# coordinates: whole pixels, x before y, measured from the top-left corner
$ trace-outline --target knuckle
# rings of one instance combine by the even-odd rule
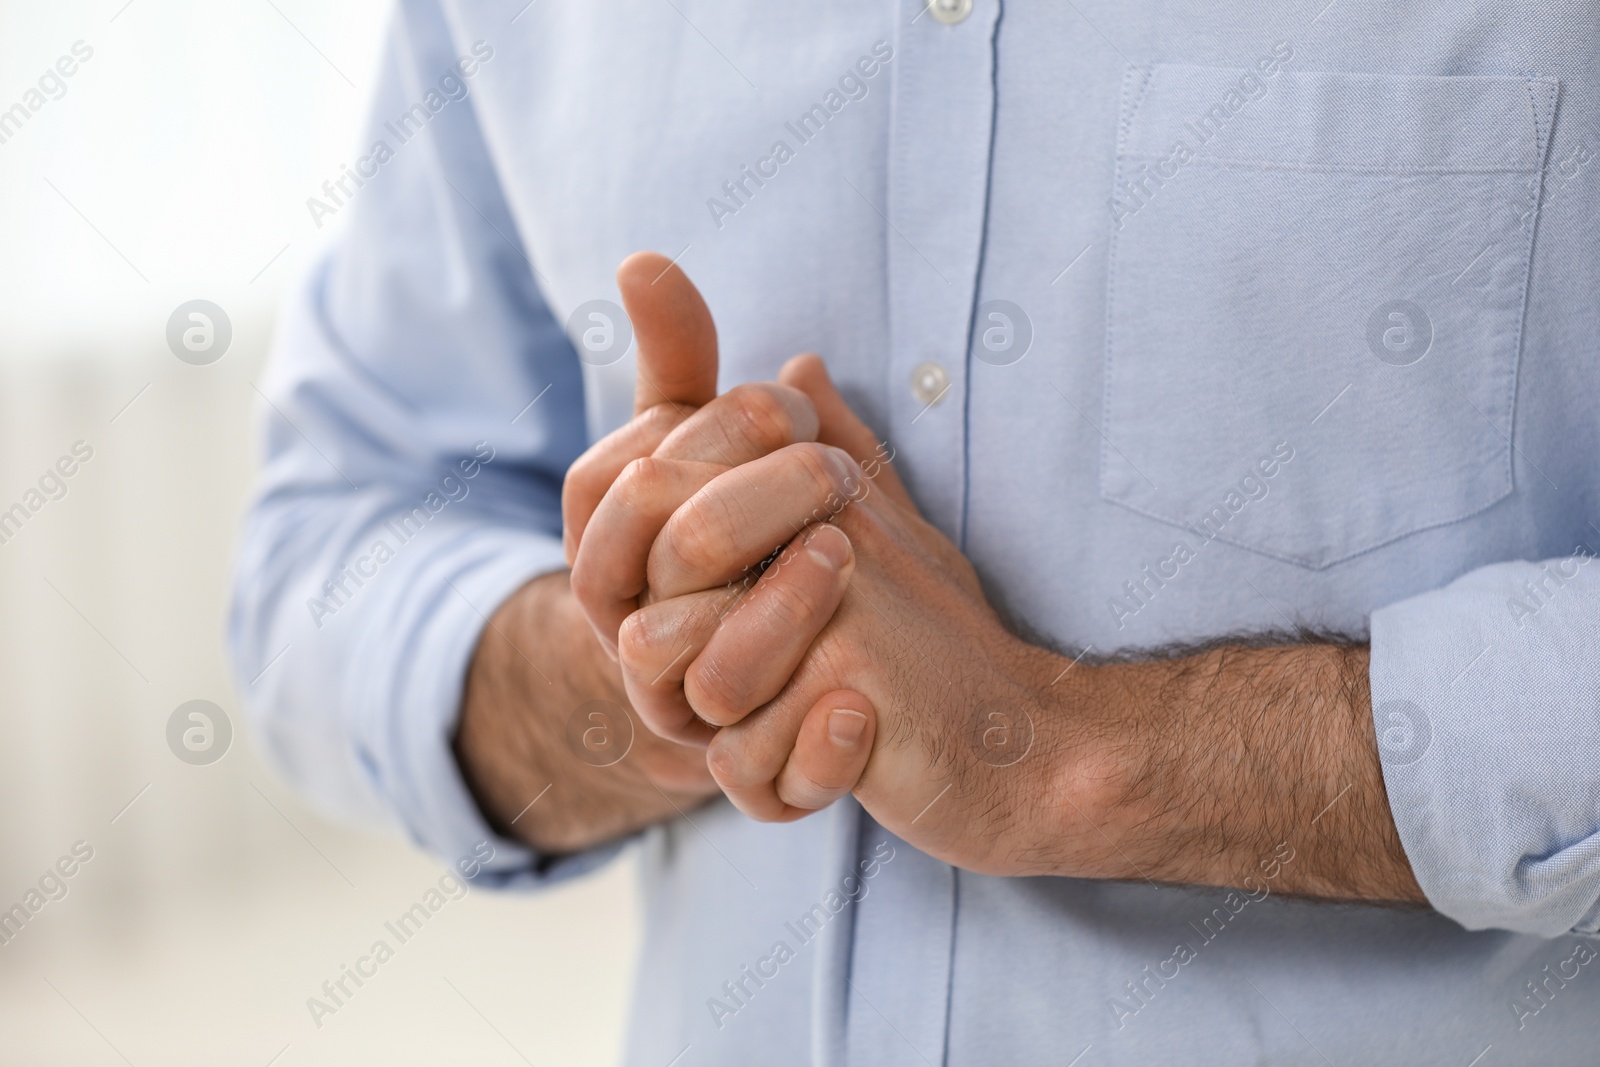
[[[726,726],[738,721],[748,710],[748,688],[740,677],[726,668],[723,658],[714,650],[708,650],[697,657],[686,678],[686,689],[693,688],[693,708],[700,717],[715,725]]]
[[[663,462],[650,457],[641,457],[631,461],[624,467],[613,488],[620,503],[629,508],[636,508],[658,490],[665,476]]]
[[[595,470],[598,462],[594,457],[592,449],[577,458],[569,467],[563,483],[563,496],[589,491],[596,479]]]
[[[852,784],[848,768],[822,764],[811,768],[791,761],[790,772],[795,778],[791,788],[797,799],[790,802],[802,807],[816,807],[824,804]]]
[[[820,612],[820,598],[815,590],[796,580],[785,580],[784,571],[778,571],[774,580],[758,583],[753,593],[760,611],[773,625],[773,629],[782,634],[809,628]]]
[[[573,597],[586,613],[591,613],[591,608],[596,605],[600,595],[600,583],[593,567],[588,564],[581,549],[570,575],[569,582]]]
[[[639,672],[647,671],[656,657],[659,643],[654,629],[649,624],[642,610],[627,616],[621,624],[618,634],[618,657],[625,671]]]
[[[647,438],[660,437],[684,421],[687,416],[674,405],[665,403],[655,405],[647,409],[634,420],[634,425],[638,432]]]
[[[780,776],[776,784],[776,791],[779,799],[784,803],[799,809],[814,809],[821,806],[818,799],[823,790],[813,781],[807,773],[792,762]]]
[[[739,386],[730,393],[730,435],[764,454],[779,449],[793,441],[796,428],[787,408],[770,389],[757,385]]]
[[[754,775],[736,735],[724,729],[713,739],[706,752],[707,765],[714,779],[725,789],[744,789],[759,783],[759,776]]]
[[[791,453],[807,480],[814,494],[821,499],[842,492],[849,471],[840,460],[848,460],[848,455],[840,449],[814,442],[804,442],[791,446]]]
[[[660,542],[664,554],[661,558],[669,567],[697,574],[716,569],[726,560],[726,531],[729,527],[725,507],[714,494],[701,492],[690,498],[669,520],[661,535]],[[656,551],[652,550],[651,580],[653,584],[658,575]]]

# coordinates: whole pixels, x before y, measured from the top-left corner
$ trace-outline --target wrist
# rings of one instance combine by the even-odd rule
[[[498,607],[485,626],[469,670],[453,747],[461,773],[484,818],[495,832],[551,854],[577,852],[628,831],[628,815],[660,797],[643,795],[646,785],[627,760],[601,767],[585,762],[572,746],[570,725],[574,713],[591,701],[623,706],[626,702],[571,592],[568,571],[557,571],[533,578]]]
[[[559,603],[559,591],[565,584],[565,574],[553,573],[531,579],[497,608],[482,631],[469,666],[452,746],[462,777],[486,822],[496,833],[534,844],[525,834],[533,819],[513,828],[512,823],[525,804],[527,791],[551,777],[543,764],[548,748],[538,717],[527,712],[540,705],[539,678],[519,650],[538,636],[537,624]]]
[[[1033,771],[1033,801],[1042,813],[1031,849],[1045,860],[1050,875],[1085,878],[1141,878],[1144,863],[1128,854],[1127,837],[1149,814],[1142,784],[1154,777],[1150,765],[1156,753],[1142,741],[1141,710],[1119,664],[1098,665],[1035,648],[1028,672],[1037,726],[1037,758]]]
[[[1254,868],[1269,821],[1255,802],[1257,746],[1249,735],[1252,723],[1226,710],[1236,705],[1217,690],[1229,648],[1178,659],[1075,666],[1049,688],[1048,712],[1060,736],[1050,775],[1060,801],[1052,806],[1051,831],[1066,845],[1058,853],[1057,874],[1076,877],[1140,880],[1167,884],[1234,885]]]
[[[1047,742],[1042,747],[1040,766],[1046,803],[1039,851],[1051,857],[1051,873],[1071,877],[1195,884],[1223,884],[1218,873],[1238,865],[1232,826],[1219,823],[1226,786],[1209,762],[1228,762],[1224,740],[1203,721],[1208,707],[1192,693],[1206,667],[1188,660],[1093,664],[1053,655],[1035,674]]]
[[[976,702],[969,745],[989,767],[977,769],[1000,792],[1003,820],[989,830],[994,833],[987,873],[1109,878],[1140,877],[1119,855],[1117,843],[1108,835],[1130,797],[1132,780],[1142,775],[1140,751],[1131,742],[1129,714],[1111,683],[1114,666],[1100,667],[1029,644],[1010,636],[1004,647],[989,650],[989,663],[1006,664],[1001,685],[991,685]]]

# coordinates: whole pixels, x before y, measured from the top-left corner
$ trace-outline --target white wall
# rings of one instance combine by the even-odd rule
[[[0,150],[0,510],[17,501],[79,439],[95,453],[0,551],[0,910],[11,907],[80,839],[95,855],[0,953],[0,1060],[29,1064],[416,1063],[614,1062],[636,931],[628,866],[537,898],[473,894],[448,906],[319,1030],[305,1002],[437,879],[440,867],[399,840],[331,825],[282,787],[254,754],[223,664],[221,632],[231,545],[250,479],[254,393],[277,299],[319,243],[303,202],[348,157],[370,85],[385,5],[374,0],[145,0],[50,4],[0,1],[0,110],[10,106],[80,39],[94,54]],[[236,331],[227,356],[209,367],[180,363],[165,346],[165,322],[175,305],[202,296],[226,308]],[[233,718],[235,741],[220,762],[191,767],[167,749],[166,720],[181,702],[211,699]]]

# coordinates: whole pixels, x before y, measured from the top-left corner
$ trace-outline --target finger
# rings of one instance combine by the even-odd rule
[[[756,714],[733,726],[720,730],[707,750],[707,761],[714,778],[735,806],[751,817],[764,821],[791,821],[830,804],[853,788],[864,772],[872,751],[876,720],[874,706],[862,694],[839,689],[822,697],[802,717]]]
[[[641,731],[635,739],[633,749],[625,756],[645,779],[666,793],[700,797],[712,795],[720,791],[710,773],[705,761],[705,741],[695,745],[687,745],[660,738],[649,731]]]
[[[806,352],[789,359],[780,371],[777,381],[800,390],[809,396],[821,419],[817,441],[844,449],[860,464],[868,477],[900,503],[911,506],[911,498],[891,464],[894,453],[851,409],[832,381],[820,356]]]
[[[626,617],[618,633],[618,655],[625,690],[634,709],[651,732],[663,738],[704,748],[716,730],[698,717],[685,696],[682,685],[684,674],[715,632],[721,618],[744,590],[737,584],[648,604]]]
[[[616,276],[623,302],[634,330],[638,350],[635,413],[662,403],[700,407],[716,397],[718,357],[715,323],[699,291],[675,263],[656,252],[637,252],[622,261]]]
[[[716,726],[731,725],[776,697],[789,681],[817,635],[833,617],[854,572],[854,554],[848,537],[836,527],[822,523],[813,525],[786,547],[753,587],[730,608],[682,674],[684,697],[699,717]]]
[[[839,690],[824,696],[805,716],[793,750],[776,780],[777,798],[793,809],[816,810],[825,807],[855,788],[865,770],[872,751],[876,722],[875,708],[865,696],[849,690]]]
[[[649,549],[647,576],[653,596],[662,599],[721,584],[739,575],[744,568],[770,556],[811,523],[827,521],[852,503],[864,500],[869,487],[859,466],[843,450],[814,443],[798,443],[719,475],[673,513]]]
[[[606,651],[616,658],[618,629],[625,617],[638,607],[638,597],[646,585],[646,560],[659,531],[681,505],[726,469],[720,465],[645,457],[631,462],[603,497],[578,548],[570,581],[573,593]]]
[[[574,564],[581,539],[596,507],[626,466],[635,459],[652,455],[672,432],[684,422],[689,409],[663,404],[648,409],[626,424],[594,444],[569,468],[562,487],[563,541],[568,567]]]
[[[797,389],[773,383],[755,383],[735,387],[692,414],[668,434],[655,453],[660,457],[720,463],[729,467],[747,463],[795,442],[816,440],[818,416],[809,396]]]
[[[740,385],[695,411],[678,405],[660,404],[647,409],[623,427],[599,441],[573,464],[563,485],[563,541],[569,567],[574,561],[584,532],[599,501],[629,461],[646,456],[722,463],[730,467],[759,458],[791,443],[815,440],[819,420],[809,398],[802,391],[773,383]]]

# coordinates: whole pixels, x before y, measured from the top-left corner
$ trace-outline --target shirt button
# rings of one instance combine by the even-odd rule
[[[948,391],[950,386],[948,374],[938,363],[926,362],[919,365],[913,370],[911,378],[912,393],[915,399],[926,406],[931,406],[940,402]]]
[[[957,24],[967,18],[972,10],[972,0],[929,0],[929,10],[939,22],[949,25]]]

